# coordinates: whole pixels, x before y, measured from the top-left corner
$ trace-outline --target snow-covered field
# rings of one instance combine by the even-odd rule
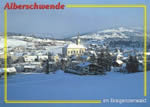
[[[119,99],[120,98],[124,99],[137,98],[145,98],[143,95],[143,72],[139,73],[129,74],[124,74],[113,72],[106,73],[108,74],[104,76],[95,75],[97,76],[81,76],[70,74],[63,73],[62,71],[57,71],[56,74],[24,74],[19,74],[11,76],[8,77],[8,100],[102,100],[105,98],[115,98]],[[149,90],[149,82],[150,72],[147,72],[148,82],[148,92],[147,103],[136,103],[128,104],[130,103],[122,104],[103,104],[105,103],[97,104],[4,104],[3,99],[4,94],[3,89],[3,79],[0,79],[0,107],[149,107],[150,103]]]
[[[54,40],[56,41],[49,39],[43,39],[31,37],[21,36],[13,36],[9,37],[8,35],[7,40],[7,46],[13,48],[19,46],[23,46],[34,45],[34,41],[35,43],[38,42],[44,42],[42,43],[47,42],[51,42],[56,44],[58,46],[51,46],[50,49],[55,49],[56,48],[57,49],[59,47],[63,47],[63,44],[67,43],[65,42],[67,41],[58,40]],[[4,48],[4,37],[0,36],[0,48]]]
[[[27,45],[27,42],[21,40],[13,39],[7,39],[7,46],[10,47],[23,46]],[[4,48],[4,38],[0,37],[0,48]]]

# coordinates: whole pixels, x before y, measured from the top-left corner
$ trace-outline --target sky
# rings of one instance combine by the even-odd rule
[[[96,31],[102,29],[106,29],[116,27],[138,27],[143,28],[143,8],[66,8],[63,10],[44,10],[46,11],[40,10],[8,10],[8,32],[27,33],[49,33],[53,35],[57,38],[59,38],[68,37],[74,35],[79,33],[77,32],[83,33]],[[39,4],[51,4],[59,2],[66,4],[143,4],[147,5],[148,9],[148,13],[149,13],[150,13],[150,1],[148,0],[2,0],[2,2],[0,5],[0,32],[4,32],[3,25],[4,19],[3,12],[3,8],[6,3],[7,2],[11,2],[15,1],[18,4],[30,4],[35,2]],[[149,28],[150,23],[148,20],[148,30]],[[150,14],[149,14],[147,18],[150,18]]]

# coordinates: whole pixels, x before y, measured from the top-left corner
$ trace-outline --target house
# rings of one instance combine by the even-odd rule
[[[127,72],[126,65],[126,63],[121,64],[123,65],[117,66],[112,66],[111,69],[112,72],[125,72],[123,73]]]
[[[51,54],[51,52],[48,56],[48,60],[56,62],[59,62],[60,60],[60,56],[57,54]]]
[[[56,71],[57,67],[56,62],[52,61],[49,61],[48,64],[48,70],[49,72],[53,72]]]
[[[69,68],[75,69],[77,65],[81,63],[81,61],[76,60],[72,60],[69,64]]]
[[[42,66],[42,62],[28,62],[23,64],[24,70],[22,71],[27,72],[42,72],[43,67]]]
[[[59,60],[60,59],[58,54],[54,55],[52,57],[55,62],[58,62]]]
[[[38,55],[38,59],[39,61],[43,61],[48,60],[48,55]]]
[[[103,73],[105,71],[101,70],[104,69],[100,66],[96,64],[93,64],[93,63],[89,65],[89,72],[99,73]]]
[[[70,63],[68,65],[68,59],[66,58],[62,58],[60,62],[61,62],[61,69],[64,70],[68,67]]]
[[[7,71],[7,74],[12,74],[16,73],[16,71],[15,67],[8,67],[10,68],[6,68]],[[0,68],[0,76],[4,75],[4,71],[5,73],[5,68]]]
[[[89,71],[89,65],[92,63],[88,62],[84,62],[84,63],[77,64],[77,70],[79,70],[79,71],[88,73]]]
[[[74,55],[78,56],[83,54],[85,52],[86,48],[82,45],[80,43],[80,38],[79,35],[76,41],[76,44],[74,43],[69,44],[63,47],[62,52],[64,56],[70,56]]]
[[[36,66],[34,65],[25,65],[24,68],[24,72],[32,72],[36,70]]]
[[[112,65],[115,67],[119,67],[123,65],[121,64],[125,63],[121,60],[117,59],[117,60],[112,63]]]
[[[38,57],[34,55],[26,55],[24,56],[23,57],[25,62],[33,62],[38,59]]]
[[[84,55],[83,54],[80,58],[80,59],[82,62],[86,62],[86,61],[90,60],[90,56]]]
[[[98,65],[93,63],[88,62],[84,62],[82,63],[81,63],[77,65],[77,69],[75,70],[77,70],[84,73],[89,74],[104,74],[101,66]]]
[[[37,66],[38,65],[25,65],[24,68],[24,72],[42,72],[42,68]]]

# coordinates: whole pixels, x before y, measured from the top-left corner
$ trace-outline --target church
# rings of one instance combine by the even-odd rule
[[[76,41],[76,43],[67,44],[67,45],[63,47],[62,52],[64,56],[70,56],[74,55],[77,56],[81,55],[85,52],[86,48],[82,45],[80,43],[80,39],[79,34]]]

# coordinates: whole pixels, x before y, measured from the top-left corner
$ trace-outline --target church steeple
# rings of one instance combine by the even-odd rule
[[[76,44],[79,45],[80,43],[80,36],[79,38],[80,34],[78,32],[78,38],[77,36]]]

